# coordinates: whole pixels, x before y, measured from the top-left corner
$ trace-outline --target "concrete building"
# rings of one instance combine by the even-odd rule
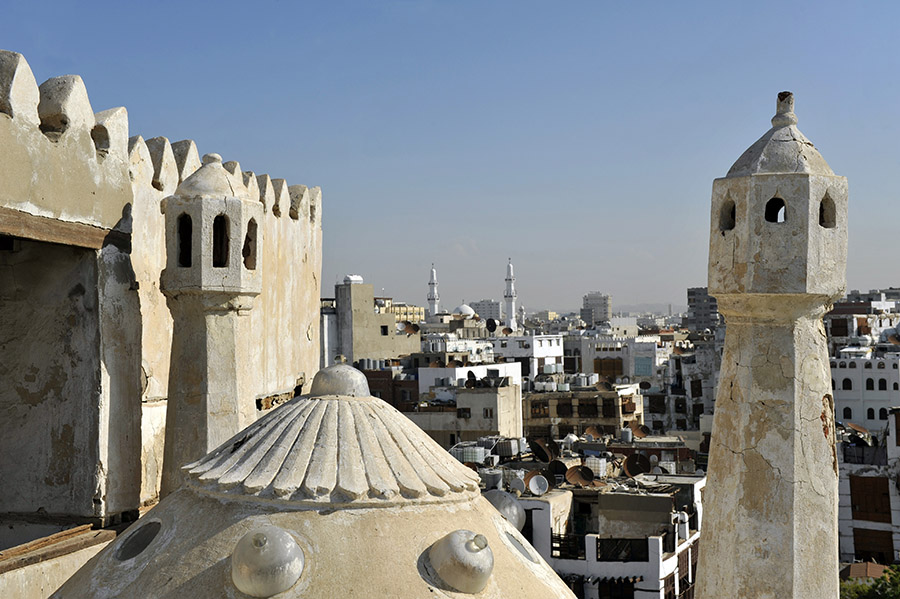
[[[810,141],[797,129],[793,94],[781,92],[771,128],[736,161],[726,176],[713,182],[710,231],[709,293],[716,297],[727,325],[709,458],[709,493],[706,499],[703,550],[700,555],[697,596],[701,599],[728,597],[813,597],[831,599],[838,598],[837,465],[828,354],[822,318],[828,306],[844,293],[847,250],[847,179],[835,175]]]
[[[890,409],[900,404],[900,352],[886,354],[882,357],[859,358],[851,355],[832,358],[830,362],[835,409],[835,418],[846,423],[851,421],[862,425],[872,431],[880,431],[886,427]]]
[[[593,427],[601,433],[614,435],[627,426],[644,424],[643,413],[643,400],[638,385],[617,385],[609,390],[583,390],[528,393],[524,399],[524,422],[525,432],[528,437],[561,439],[571,433],[578,435],[583,434],[587,428]]]
[[[321,356],[322,368],[332,364],[337,356],[342,355],[351,364],[363,359],[383,360],[408,355],[420,350],[420,336],[418,332],[410,333],[399,327],[396,318],[390,311],[390,298],[375,298],[373,286],[365,283],[359,275],[347,275],[342,283],[335,285],[335,297],[322,300],[321,336],[323,340]]]
[[[603,322],[607,322],[612,318],[611,299],[608,294],[604,294],[598,291],[590,292],[583,296],[583,306],[581,310],[581,319],[585,321],[589,326]]]
[[[469,304],[475,312],[484,320],[493,319],[499,323],[502,322],[503,316],[500,302],[492,299],[483,299]]]
[[[890,408],[887,416],[877,429],[872,429],[878,436],[879,444],[873,447],[858,435],[846,436],[838,445],[839,470],[840,474],[839,506],[840,558],[842,562],[865,561],[874,561],[880,564],[891,564],[900,559],[900,494],[896,482],[900,464],[900,426],[900,408]]]
[[[397,322],[402,322],[419,323],[424,322],[426,315],[426,311],[425,307],[408,304],[404,302],[399,302],[393,301],[387,311],[394,315]]]
[[[715,297],[710,296],[706,287],[687,288],[687,295],[688,311],[683,321],[683,326],[691,331],[702,333],[705,330],[714,331],[722,322],[722,318],[718,311],[718,307]]]
[[[522,375],[525,379],[524,390],[531,390],[533,378],[538,374],[543,372],[545,366],[558,364],[562,368],[564,351],[563,353],[562,335],[520,335],[516,336],[504,336],[491,339],[494,347],[494,355],[498,360],[513,361],[522,363]]]
[[[555,489],[539,497],[526,496],[520,500],[527,518],[523,533],[541,555],[568,584],[578,598],[597,599],[624,597],[639,599],[667,599],[692,597],[696,580],[703,511],[702,499],[706,477],[693,475],[652,475],[642,474],[630,480],[631,487],[623,484],[607,485],[602,489]]]

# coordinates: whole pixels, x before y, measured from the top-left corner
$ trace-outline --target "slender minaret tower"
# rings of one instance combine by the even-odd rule
[[[256,407],[250,392],[251,366],[239,362],[251,355],[250,338],[246,329],[253,298],[261,292],[261,233],[262,205],[257,201],[251,201],[246,191],[223,166],[219,154],[204,155],[203,166],[179,185],[174,195],[163,200],[162,208],[165,213],[167,263],[161,277],[161,286],[173,318],[173,333],[168,395],[161,497],[178,488],[185,478],[180,467],[201,457],[250,424],[255,417]]]
[[[429,291],[427,295],[428,311],[430,316],[434,316],[438,313],[439,309],[440,298],[438,290],[438,283],[436,271],[433,262],[432,264],[429,283]]]
[[[517,294],[515,289],[515,285],[514,269],[510,258],[507,266],[506,287],[504,294],[506,322],[506,326],[515,331],[517,330],[516,311],[516,304]]]
[[[705,495],[697,595],[698,599],[747,598],[837,599],[838,595],[838,470],[834,434],[834,411],[823,315],[844,291],[847,244],[847,180],[834,174],[817,150],[797,129],[791,93],[781,92],[771,129],[739,158],[724,178],[713,181],[709,267],[709,293],[716,297],[727,326],[716,404]]]

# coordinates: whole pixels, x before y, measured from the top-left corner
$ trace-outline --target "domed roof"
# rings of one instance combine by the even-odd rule
[[[235,187],[231,174],[223,167],[221,155],[213,153],[203,155],[203,165],[180,184],[177,188],[174,195],[182,198],[205,197],[238,197],[245,195],[245,191]]]
[[[780,173],[802,173],[826,175],[834,174],[824,159],[809,140],[796,128],[797,118],[793,111],[794,100],[792,92],[782,92],[778,94],[776,115],[772,119],[772,128],[744,152],[728,171],[727,177],[741,177],[757,174]]]
[[[467,319],[473,317],[477,314],[472,307],[464,303],[457,307],[452,311],[452,315],[456,316],[460,316]]]
[[[475,472],[464,466],[392,406],[370,395],[365,376],[353,367],[341,364],[321,370],[314,378],[311,395],[298,397],[270,413],[200,460],[185,467],[188,472],[188,484],[207,491],[278,499],[292,503],[387,504],[441,500],[456,494],[478,494],[479,478]]]
[[[482,599],[547,599],[575,599],[572,593],[513,525],[479,494],[478,475],[461,464],[397,410],[369,394],[364,374],[341,364],[319,372],[313,381],[313,393],[280,406],[196,463],[186,466],[188,482],[167,496],[69,578],[54,596],[91,598],[218,599],[225,597],[276,597],[286,599],[313,597],[390,597],[398,599],[478,597]]]

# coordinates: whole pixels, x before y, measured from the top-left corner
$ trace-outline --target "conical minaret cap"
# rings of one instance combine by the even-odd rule
[[[189,485],[201,491],[251,499],[274,499],[291,503],[324,506],[395,505],[399,503],[439,502],[466,499],[478,494],[479,479],[476,473],[461,464],[400,412],[385,402],[370,395],[365,375],[350,366],[341,364],[321,370],[314,379],[310,395],[299,397],[274,410],[203,458],[186,466]]]
[[[826,175],[833,175],[833,172],[816,148],[797,128],[797,118],[794,112],[794,97],[791,92],[783,91],[778,94],[776,106],[776,114],[772,119],[772,128],[744,152],[728,171],[727,177],[741,177],[760,174],[799,173]]]

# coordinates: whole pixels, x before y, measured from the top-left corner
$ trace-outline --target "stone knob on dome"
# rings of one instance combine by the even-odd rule
[[[431,565],[442,581],[457,591],[469,594],[476,594],[484,589],[492,573],[494,563],[493,554],[485,537],[468,530],[461,529],[450,533],[435,542],[429,550],[428,557]]]
[[[202,158],[202,163],[207,164],[215,162],[216,163],[222,163],[222,158],[220,154],[216,153],[206,153]]]
[[[356,397],[369,397],[371,394],[366,377],[362,372],[346,364],[336,364],[319,371],[314,377],[311,388],[310,395],[315,396],[321,396],[330,395]]]

